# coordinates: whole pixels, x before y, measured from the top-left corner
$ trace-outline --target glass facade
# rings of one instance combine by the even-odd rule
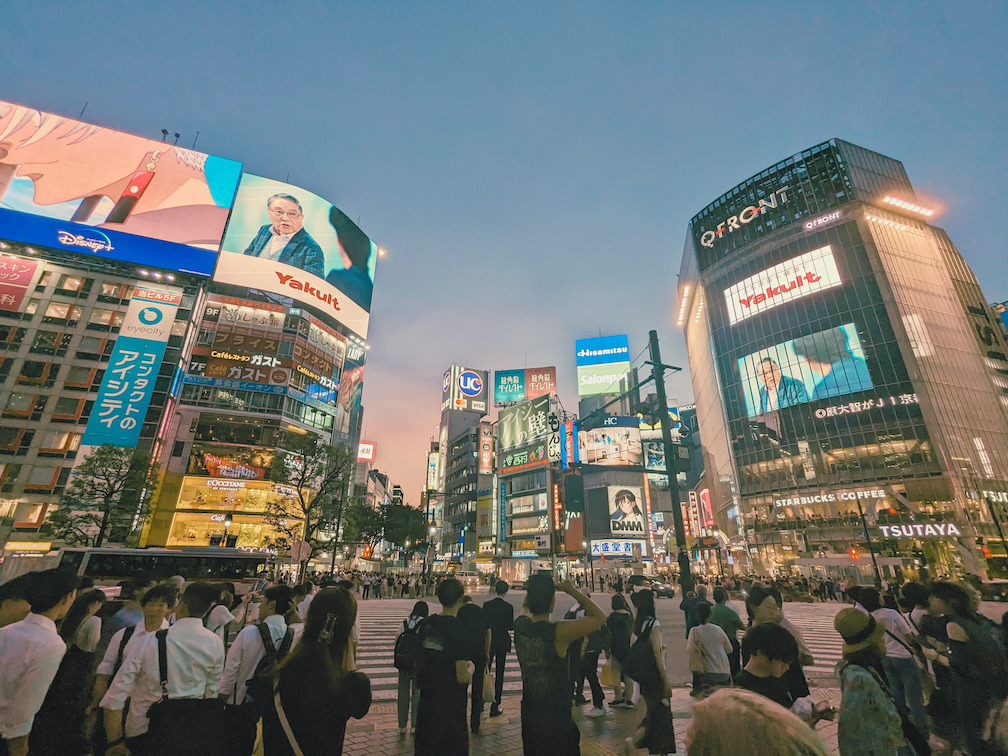
[[[835,554],[862,543],[862,512],[872,534],[885,523],[956,522],[966,537],[927,544],[880,539],[898,567],[903,555],[923,556],[933,570],[982,569],[973,536],[990,536],[991,515],[981,492],[1003,492],[1008,481],[1008,349],[973,275],[944,232],[883,202],[890,195],[914,203],[915,196],[900,162],[834,139],[766,169],[713,202],[692,220],[681,267],[679,323],[685,331],[707,480],[720,529],[730,537],[734,552],[758,570],[774,571]]]

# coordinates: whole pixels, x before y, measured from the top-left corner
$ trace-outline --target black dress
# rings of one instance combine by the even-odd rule
[[[525,756],[580,756],[579,740],[580,733],[572,717],[572,696],[567,658],[559,656],[556,651],[556,622],[533,622],[528,616],[520,616],[514,622],[515,645],[522,674],[523,694],[521,706],[522,737]]]
[[[86,652],[72,643],[67,650],[39,711],[34,720],[29,741],[29,753],[44,756],[66,756],[91,752],[87,736],[87,708],[90,702],[94,678],[92,670],[94,654]]]

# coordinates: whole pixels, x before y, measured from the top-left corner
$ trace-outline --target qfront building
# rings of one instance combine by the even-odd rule
[[[248,173],[237,161],[0,101],[0,540],[33,538],[83,458],[104,443],[149,453],[160,469],[149,511],[141,507],[109,531],[113,541],[132,530],[131,543],[172,548],[218,546],[269,551],[300,533],[297,512],[286,518],[273,516],[294,491],[275,481],[271,468],[289,439],[312,434],[328,444],[358,442],[367,333],[378,248],[342,211],[308,190]]]
[[[806,573],[872,579],[871,549],[883,578],[967,571],[995,576],[1003,573],[1005,549],[999,534],[1008,494],[1008,345],[977,280],[946,233],[932,223],[934,211],[917,197],[901,162],[834,138],[774,164],[718,197],[690,220],[680,272],[678,322],[685,334],[705,470],[717,526],[728,538],[736,565],[764,574],[793,569]]]

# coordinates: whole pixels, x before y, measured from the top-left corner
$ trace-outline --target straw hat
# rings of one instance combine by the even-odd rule
[[[885,627],[879,623],[870,615],[855,608],[846,608],[837,613],[834,620],[834,628],[842,637],[844,641],[842,652],[846,655],[878,644],[884,635]]]

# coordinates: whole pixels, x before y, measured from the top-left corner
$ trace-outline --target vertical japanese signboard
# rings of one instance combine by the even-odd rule
[[[493,436],[491,424],[488,422],[480,422],[479,447],[479,464],[478,473],[482,475],[493,473]]]
[[[137,445],[143,420],[152,396],[156,379],[181,299],[181,291],[176,289],[156,289],[138,286],[134,292],[126,313],[82,440],[83,444],[94,445],[110,444],[123,447],[132,447]]]
[[[12,312],[19,312],[28,291],[38,265],[36,260],[23,260],[12,258],[0,258],[0,310]]]

